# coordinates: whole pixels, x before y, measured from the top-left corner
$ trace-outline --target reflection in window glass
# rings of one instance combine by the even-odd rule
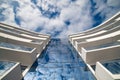
[[[26,46],[17,45],[9,43],[4,42],[0,42],[0,46],[3,47],[14,49],[27,51],[30,51],[34,48],[30,48]]]
[[[1,76],[12,67],[16,64],[12,62],[0,61],[0,76]]]
[[[120,60],[116,60],[114,61],[113,59],[113,61],[106,63],[108,62],[104,63],[103,62],[103,66],[109,70],[112,74],[120,74]]]
[[[44,50],[40,56],[33,65],[27,74],[24,78],[24,80],[96,80],[95,78],[89,70],[83,61],[79,56],[72,46],[72,44],[71,46],[67,40],[53,39],[52,39],[45,50]]]

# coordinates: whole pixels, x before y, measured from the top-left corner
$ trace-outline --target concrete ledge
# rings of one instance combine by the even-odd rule
[[[82,55],[81,55],[83,59],[86,63],[91,65],[95,65],[97,61],[103,62],[106,61],[115,59],[119,59],[120,57],[120,53],[119,55],[120,49],[120,45],[115,45],[117,46],[112,46],[105,48],[96,49],[92,50],[88,50],[88,51],[84,48],[82,48]]]
[[[85,47],[96,46],[109,43],[114,42],[120,39],[120,35],[115,36],[114,34],[114,37],[110,36],[108,37],[110,38],[105,37],[104,39],[98,40],[100,39],[93,41],[86,42],[88,41],[84,42],[82,42],[78,43],[78,42],[75,43],[76,45],[77,50],[80,52],[81,52],[81,47]]]
[[[30,40],[33,41],[31,40],[36,41],[43,41],[44,42],[44,46],[46,46],[46,45],[49,41],[49,39],[45,38],[36,37],[27,35],[23,34],[25,35],[21,34],[17,34],[5,31],[1,30],[0,31],[1,33],[0,34],[2,34],[3,36],[3,34],[7,36],[14,37],[14,39],[19,38],[25,39],[23,40],[24,42],[26,38],[26,40]]]
[[[36,32],[25,30],[25,29],[13,26],[2,23],[0,23],[0,26],[3,26],[9,29],[13,29],[20,32],[27,34],[34,35],[32,36],[37,36],[38,35],[42,37],[42,36],[47,37],[51,36],[47,34],[41,34]]]
[[[44,47],[44,45],[42,41],[40,43],[30,42],[25,42],[24,40],[24,42],[20,40],[18,40],[7,38],[2,36],[2,38],[0,35],[0,41],[3,42],[15,44],[29,47],[34,48],[38,49],[37,50],[37,52],[39,55],[42,51]]]
[[[120,78],[120,74],[113,74],[108,70],[99,62],[96,63],[96,68],[95,73],[97,80],[119,80]]]
[[[12,49],[1,47],[0,48],[0,60],[7,60],[11,61],[20,62],[22,65],[27,66],[32,65],[36,59],[37,53],[36,48],[35,48],[31,51],[24,51]]]
[[[93,28],[82,32],[70,35],[69,34],[69,38],[76,37],[79,35],[84,34],[84,35],[89,34],[93,31],[93,32],[97,30],[110,24],[114,22],[114,21],[119,21],[118,16],[119,18],[120,16],[120,12],[117,13],[109,19],[104,22],[96,27]],[[117,20],[117,19],[118,19],[118,20]]]
[[[72,38],[72,44],[75,45],[75,41],[80,42],[85,41],[87,39],[101,36],[106,35],[110,33],[114,32],[120,29],[120,25],[119,27],[120,24],[120,20],[119,23],[119,24],[115,24],[111,26],[113,27],[111,29],[109,25],[108,29],[109,28],[108,30],[106,29],[99,31],[98,31],[95,33],[94,33],[87,35],[79,37]],[[118,26],[115,26],[116,25]]]

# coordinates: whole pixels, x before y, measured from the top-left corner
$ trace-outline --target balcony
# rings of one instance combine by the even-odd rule
[[[120,19],[120,12],[118,12],[118,13],[108,20],[98,26],[94,28],[77,34],[69,35],[69,40],[70,42],[81,57],[82,59],[86,64],[89,69],[92,73],[97,79],[98,80],[119,80],[120,78],[119,68],[120,68],[119,62],[120,56],[119,54],[120,50]]]

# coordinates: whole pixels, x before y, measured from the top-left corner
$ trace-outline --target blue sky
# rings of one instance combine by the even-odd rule
[[[0,0],[0,22],[6,23],[14,26],[23,28],[34,31],[47,34],[50,34],[52,37],[63,38],[67,37],[69,34],[76,33],[83,31],[90,28],[94,27],[104,21],[109,18],[120,10],[120,0]]]

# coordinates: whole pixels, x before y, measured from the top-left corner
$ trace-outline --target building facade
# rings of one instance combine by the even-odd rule
[[[69,40],[71,44],[72,44],[83,60],[94,75],[97,79],[98,80],[119,80],[120,78],[120,53],[119,55],[120,49],[120,12],[119,12],[112,17],[103,23],[96,27],[92,29],[79,33],[71,35],[69,35]]]
[[[29,31],[16,27],[8,25],[1,23],[0,24],[0,74],[1,72],[0,76],[0,80],[21,80],[29,70],[32,65],[35,61],[40,55],[41,53],[44,49],[50,40],[50,36],[48,35],[41,34],[34,32]]]
[[[98,26],[94,28],[80,33],[69,35],[69,40],[78,53],[79,55],[86,64],[89,69],[96,78],[98,80],[120,80],[120,53],[119,55],[120,49],[120,12],[118,12],[118,13],[103,23]],[[20,80],[24,77],[31,67],[36,60],[41,54],[49,42],[50,40],[50,35],[42,34],[41,34],[23,29],[5,24],[4,23],[0,23],[0,80]]]

